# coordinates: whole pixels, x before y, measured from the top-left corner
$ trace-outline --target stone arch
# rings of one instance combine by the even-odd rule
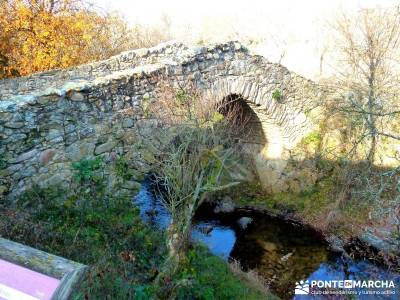
[[[246,153],[250,154],[252,161],[250,168],[254,170],[262,185],[267,191],[274,192],[283,191],[288,189],[287,183],[288,179],[285,173],[285,169],[287,168],[290,155],[290,150],[294,148],[303,137],[309,132],[309,128],[303,113],[297,119],[292,117],[295,113],[291,112],[287,104],[281,104],[272,98],[273,88],[259,84],[257,78],[240,76],[229,76],[220,78],[212,83],[205,91],[208,97],[217,101],[221,101],[229,97],[238,97],[249,107],[261,126],[258,130],[263,134],[262,143],[247,143]]]
[[[241,94],[230,94],[222,99],[217,107],[218,112],[228,118],[235,132],[234,133],[237,139],[243,144],[252,144],[258,147],[264,147],[267,142],[265,133],[262,126],[262,122],[259,118],[254,109],[254,105],[245,100]]]
[[[240,95],[249,103],[254,105],[262,116],[262,120],[279,127],[286,147],[290,148],[292,145],[297,143],[309,130],[312,126],[304,111],[306,109],[300,104],[306,99],[296,99],[297,95],[292,98],[287,100],[283,103],[280,103],[273,98],[272,95],[277,86],[276,84],[270,84],[266,83],[263,74],[259,76],[250,76],[244,72],[236,75],[220,77],[212,82],[206,91],[209,96],[217,99],[221,99],[231,94],[236,94]],[[282,89],[289,89],[294,83],[288,82],[286,86],[278,85]],[[294,91],[301,94],[301,91]]]
[[[313,121],[305,114],[313,107],[320,92],[315,84],[280,65],[271,63],[262,57],[252,54],[237,41],[207,46],[188,47],[179,43],[167,43],[152,48],[129,51],[106,60],[65,70],[55,70],[15,79],[0,80],[0,196],[14,197],[34,183],[48,186],[71,178],[71,162],[82,156],[110,155],[115,152],[132,154],[134,141],[127,132],[135,133],[135,126],[144,112],[143,107],[150,101],[156,100],[156,93],[161,80],[167,77],[178,87],[189,80],[195,82],[199,89],[209,96],[219,101],[236,94],[248,105],[260,121],[266,144],[255,152],[254,160],[260,179],[266,188],[277,186],[291,176],[297,179],[305,176],[294,174],[293,169],[285,168],[290,157],[289,151],[313,128]],[[275,89],[279,89],[286,95],[283,103],[273,100],[272,94]]]
[[[206,92],[211,99],[218,99],[215,101],[219,101],[231,95],[236,95],[244,100],[262,123],[264,136],[265,141],[270,141],[270,144],[266,143],[267,149],[263,149],[265,153],[269,153],[271,158],[279,158],[283,150],[283,147],[288,147],[291,141],[284,134],[284,128],[278,123],[274,117],[277,105],[279,105],[272,98],[270,91],[257,84],[255,78],[233,77],[225,77],[213,82]],[[278,148],[276,146],[271,148],[271,142],[276,141],[283,146]]]

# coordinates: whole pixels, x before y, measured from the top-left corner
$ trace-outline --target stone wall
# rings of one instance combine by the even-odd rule
[[[218,101],[231,94],[240,95],[253,106],[265,126],[266,145],[257,150],[257,168],[265,186],[279,184],[278,180],[268,181],[271,173],[282,182],[286,180],[284,164],[271,164],[271,161],[279,160],[286,151],[292,148],[316,126],[308,116],[320,94],[313,83],[289,71],[281,65],[271,63],[262,57],[253,55],[236,41],[223,44],[190,47],[177,43],[162,44],[154,48],[129,51],[104,61],[78,67],[73,69],[40,73],[27,77],[0,81],[0,195],[14,197],[34,184],[44,187],[59,184],[67,185],[71,176],[71,163],[85,157],[103,155],[106,159],[110,156],[126,153],[133,155],[138,123],[143,115],[143,103],[156,100],[157,91],[162,81],[167,79],[178,85],[191,80],[203,92]],[[282,99],[274,99],[272,95],[276,89],[282,93]]]

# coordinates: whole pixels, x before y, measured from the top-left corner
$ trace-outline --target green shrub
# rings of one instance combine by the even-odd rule
[[[81,159],[80,161],[72,163],[72,166],[75,171],[74,175],[74,179],[81,183],[86,182],[95,181],[99,182],[102,179],[101,172],[104,168],[103,157],[99,156],[95,157],[97,158],[91,159]]]
[[[302,144],[307,145],[311,145],[316,146],[321,143],[322,139],[322,135],[318,132],[314,131],[315,132],[312,132],[302,139]]]
[[[177,104],[182,105],[186,104],[190,99],[190,94],[189,96],[188,92],[181,88],[176,91],[175,98],[177,102]]]
[[[283,96],[282,92],[278,89],[275,89],[272,94],[272,98],[279,103],[281,103],[283,100]]]
[[[128,162],[126,158],[122,156],[121,156],[119,157],[118,157],[115,163],[115,171],[116,175],[120,177],[125,180],[129,180],[132,178],[133,174],[132,169],[131,171]]]

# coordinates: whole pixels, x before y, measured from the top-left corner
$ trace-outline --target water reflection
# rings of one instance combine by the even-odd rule
[[[229,214],[214,214],[211,209],[203,207],[196,216],[192,233],[192,239],[204,243],[213,254],[221,257],[226,260],[232,258],[238,260],[244,269],[254,269],[270,282],[270,287],[273,292],[284,299],[304,299],[304,296],[294,296],[294,289],[296,281],[305,280],[343,280],[347,279],[360,280],[395,280],[398,294],[400,285],[400,275],[392,273],[367,261],[356,261],[345,259],[329,251],[324,241],[312,231],[277,219],[254,213],[237,211]],[[134,200],[140,209],[141,217],[147,222],[158,228],[164,229],[168,226],[170,218],[167,211],[152,193],[149,183],[145,182],[140,192]],[[241,229],[237,221],[244,216],[251,217],[255,222],[245,230]],[[359,299],[399,299],[397,295],[376,296],[361,295],[352,298]],[[348,299],[336,295],[328,299]],[[322,296],[315,299],[327,299],[326,296]]]
[[[196,224],[192,232],[192,238],[205,244],[214,255],[222,257],[226,260],[229,258],[236,241],[235,231],[228,227],[222,225],[217,222],[202,222]],[[205,234],[202,229],[205,225],[208,229],[210,225],[212,228],[211,232]]]
[[[235,231],[228,226],[225,226],[216,219],[214,220],[195,222],[192,232],[192,239],[206,244],[212,254],[222,257],[226,260],[228,259],[236,241]],[[166,229],[170,221],[170,217],[161,202],[157,200],[153,193],[152,193],[148,182],[145,182],[139,193],[135,199],[135,203],[140,209],[140,216],[145,222],[162,229]]]

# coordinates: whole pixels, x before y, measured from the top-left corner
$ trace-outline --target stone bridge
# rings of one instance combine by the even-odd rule
[[[133,131],[143,112],[143,103],[155,100],[160,84],[165,78],[179,85],[191,80],[202,92],[219,101],[228,96],[235,95],[247,103],[260,123],[265,144],[255,148],[254,159],[256,170],[265,187],[273,191],[287,189],[286,179],[290,177],[298,180],[301,175],[287,170],[290,151],[316,126],[308,116],[320,96],[315,84],[277,64],[271,63],[261,56],[253,55],[237,41],[207,46],[188,47],[180,43],[170,42],[148,49],[141,49],[125,52],[106,60],[65,70],[57,70],[35,74],[31,76],[0,81],[0,195],[11,198],[35,184],[45,187],[57,184],[66,184],[71,176],[70,163],[89,156],[129,153],[135,143]]]

